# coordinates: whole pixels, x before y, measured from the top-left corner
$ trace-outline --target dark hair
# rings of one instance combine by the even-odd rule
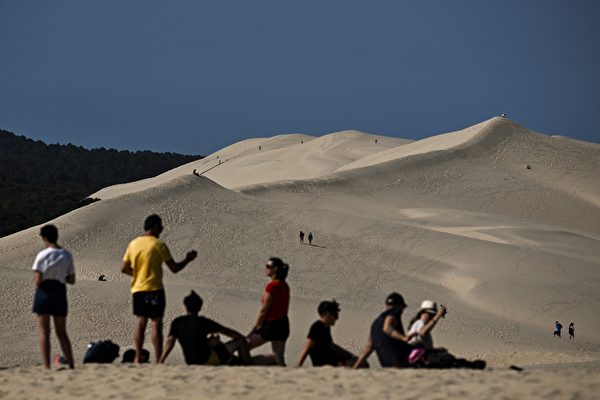
[[[322,301],[319,305],[317,310],[319,315],[322,316],[327,313],[336,314],[338,314],[340,311],[339,303],[338,303],[334,300],[330,301]]]
[[[427,312],[424,310],[419,310],[416,314],[410,321],[408,326],[409,330],[415,322],[421,318],[422,313]]]
[[[288,275],[289,269],[289,265],[283,262],[283,260],[277,257],[272,257],[267,261],[270,261],[276,269],[276,279],[281,281],[285,281]]]
[[[58,239],[58,229],[53,225],[50,224],[43,226],[40,231],[40,236],[41,236],[51,243],[56,244]]]
[[[158,215],[154,214],[152,214],[145,219],[144,226],[144,231],[148,231],[156,227],[162,226],[162,220]]]
[[[187,311],[191,313],[198,313],[201,309],[203,304],[203,300],[202,299],[196,292],[192,290],[190,294],[184,298],[184,301],[183,301]]]

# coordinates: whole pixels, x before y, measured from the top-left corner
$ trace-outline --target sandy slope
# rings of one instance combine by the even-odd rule
[[[596,370],[566,370],[550,371],[538,370],[519,372],[505,370],[485,371],[404,371],[382,370],[358,371],[338,370],[331,368],[305,369],[249,368],[222,368],[175,366],[162,367],[148,366],[109,366],[98,365],[85,367],[79,370],[49,374],[37,369],[17,368],[7,371],[0,371],[0,396],[12,399],[72,399],[84,397],[103,399],[131,397],[149,399],[246,399],[269,398],[309,399],[322,398],[377,399],[546,399],[595,399],[600,387],[600,372]]]
[[[319,300],[335,297],[342,305],[341,319],[333,330],[334,339],[357,353],[365,341],[370,322],[381,310],[384,296],[394,289],[404,293],[410,305],[404,320],[405,325],[425,297],[447,304],[451,312],[434,331],[435,342],[465,356],[486,358],[492,366],[503,368],[510,364],[560,366],[596,365],[600,357],[599,320],[600,294],[600,147],[536,133],[505,119],[495,118],[466,129],[413,142],[374,136],[353,131],[341,132],[318,138],[296,135],[242,141],[201,160],[147,180],[105,189],[95,194],[103,200],[56,219],[64,246],[73,251],[80,281],[70,292],[70,330],[78,359],[90,339],[109,338],[124,346],[130,346],[133,326],[127,279],[119,273],[120,260],[128,241],[138,235],[144,217],[154,211],[163,216],[166,228],[163,236],[177,259],[192,247],[199,250],[200,258],[177,276],[166,272],[168,301],[167,322],[181,312],[181,298],[192,287],[205,297],[205,313],[245,333],[255,316],[264,283],[263,264],[268,255],[281,255],[292,267],[289,281],[293,294],[291,309],[292,331],[287,353],[289,363],[295,362]],[[29,312],[32,294],[30,264],[41,247],[37,227],[0,239],[0,316],[0,366],[35,365],[39,361],[35,320]],[[465,397],[481,398],[491,386],[510,397],[509,376],[499,372],[477,378],[480,386],[465,390]],[[516,386],[540,398],[564,382],[548,371]],[[554,320],[577,323],[577,342],[551,338]],[[296,241],[299,229],[315,233],[315,246],[302,246]],[[442,378],[466,385],[473,375],[445,372]],[[217,155],[227,161],[198,178],[190,173],[214,166]],[[256,372],[244,373],[229,390],[239,390]],[[356,391],[356,398],[379,394],[383,386],[371,385],[366,393]],[[591,372],[581,389],[587,394],[599,376]],[[339,394],[357,389],[342,378]],[[168,370],[185,380],[189,370]],[[394,385],[394,377],[385,374],[377,378]],[[181,354],[176,352],[169,362],[181,364]],[[294,376],[299,388],[308,376]],[[324,374],[338,380],[338,371],[329,370]],[[373,377],[359,375],[358,382],[371,382]],[[94,280],[102,273],[108,276],[108,283]],[[12,370],[0,375],[14,379]],[[87,368],[81,379],[95,371]],[[557,391],[555,397],[574,392]]]

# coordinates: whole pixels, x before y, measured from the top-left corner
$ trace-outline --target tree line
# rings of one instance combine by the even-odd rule
[[[0,237],[4,236],[49,220],[94,201],[86,197],[106,186],[152,177],[181,165],[202,158],[202,156],[186,155],[168,152],[162,153],[147,151],[132,151],[100,148],[88,149],[70,144],[47,144],[39,140],[35,140],[0,129]]]

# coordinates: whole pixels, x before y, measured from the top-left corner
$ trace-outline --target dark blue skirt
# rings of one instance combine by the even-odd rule
[[[35,293],[32,311],[39,315],[50,315],[63,317],[67,316],[68,310],[66,291],[66,285],[56,280],[44,280],[36,290]]]

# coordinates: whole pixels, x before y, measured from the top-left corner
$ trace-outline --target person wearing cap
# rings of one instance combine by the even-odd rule
[[[320,318],[311,325],[303,351],[296,366],[301,367],[309,355],[312,363],[314,367],[330,365],[331,366],[353,366],[357,358],[356,356],[340,346],[334,343],[331,334],[331,327],[334,326],[339,317],[340,308],[338,302],[334,301],[322,301],[319,305],[317,310]],[[368,367],[366,362],[361,366]]]
[[[442,305],[438,308],[436,302],[429,300],[423,301],[419,310],[410,323],[409,334],[416,335],[408,342],[412,345],[422,347],[425,349],[433,349],[433,340],[431,334],[431,332],[440,319],[444,317],[447,312],[446,308]]]
[[[408,365],[408,357],[412,349],[408,342],[414,335],[406,335],[404,331],[401,319],[402,314],[406,306],[404,299],[399,293],[393,292],[386,298],[385,305],[385,311],[378,316],[374,321],[371,326],[369,338],[367,343],[361,354],[355,363],[353,368],[359,368],[374,350],[382,367],[391,367],[400,368]]]

